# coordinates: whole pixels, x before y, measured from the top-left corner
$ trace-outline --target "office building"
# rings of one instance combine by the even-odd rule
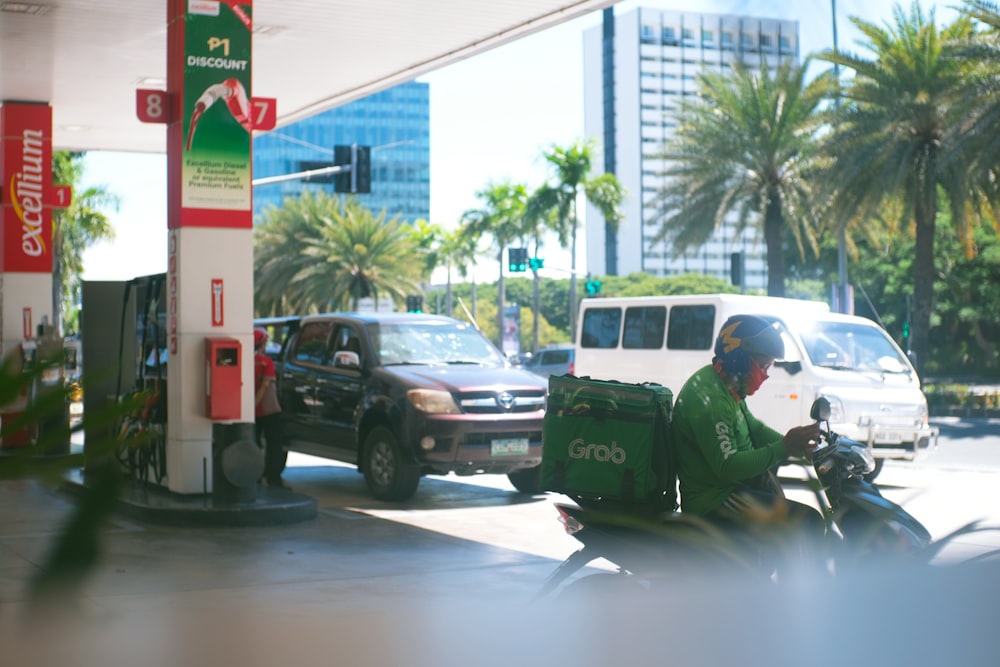
[[[253,175],[255,180],[312,170],[333,165],[334,146],[356,144],[371,147],[371,193],[355,195],[376,213],[385,209],[388,220],[396,216],[407,222],[429,218],[430,198],[429,84],[420,82],[407,82],[261,135],[253,139]],[[255,219],[269,206],[280,206],[287,196],[296,196],[306,189],[321,189],[333,195],[334,187],[331,182],[319,183],[296,180],[254,186],[254,213]]]
[[[749,230],[737,236],[733,222],[724,222],[705,245],[674,258],[669,241],[652,243],[661,226],[652,203],[663,182],[664,161],[658,157],[676,127],[670,116],[685,98],[697,95],[697,74],[708,67],[724,73],[735,59],[741,59],[751,67],[759,67],[763,60],[775,67],[782,59],[799,59],[798,22],[742,16],[677,12],[640,8],[618,16],[606,9],[604,23],[584,32],[585,136],[597,139],[604,163],[595,165],[597,172],[613,172],[629,193],[624,206],[625,219],[616,234],[610,232],[598,210],[588,205],[586,220],[587,268],[594,275],[627,275],[636,271],[664,277],[692,272],[714,275],[729,281],[732,252],[744,252],[747,289],[766,289],[766,256],[762,231]]]

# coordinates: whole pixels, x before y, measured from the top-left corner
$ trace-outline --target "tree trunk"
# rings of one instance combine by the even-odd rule
[[[451,269],[451,263],[450,260],[447,265],[446,303],[446,313],[448,317],[453,317],[453,297],[452,292]]]
[[[497,322],[498,327],[497,331],[498,333],[497,346],[503,353],[503,341],[505,294],[503,259],[504,249],[502,245],[499,250],[498,262],[499,266],[498,292],[497,301],[498,305]]]
[[[785,297],[785,292],[784,277],[785,279],[783,236],[784,221],[782,216],[780,195],[775,188],[770,188],[768,194],[768,200],[765,212],[764,229],[768,271],[767,292],[769,296],[778,297]]]
[[[537,354],[539,346],[539,316],[540,302],[539,293],[539,280],[538,269],[533,269],[533,311],[532,354]]]
[[[922,377],[924,364],[928,353],[929,329],[933,305],[933,292],[935,276],[934,251],[934,233],[937,208],[936,201],[936,190],[928,180],[929,168],[923,169],[918,168],[918,177],[921,188],[917,195],[918,200],[915,209],[915,225],[916,229],[913,274],[914,285],[911,336],[911,346],[913,353],[911,360],[916,368],[918,375]]]
[[[577,338],[576,334],[577,320],[577,274],[576,270],[577,256],[577,227],[576,204],[575,197],[571,209],[571,271],[569,301],[569,310],[571,341],[575,344]]]

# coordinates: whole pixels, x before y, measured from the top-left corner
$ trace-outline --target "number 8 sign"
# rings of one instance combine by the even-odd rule
[[[142,122],[147,123],[170,123],[170,117],[169,96],[167,92],[161,90],[145,89],[137,89],[136,93],[137,107],[136,111],[138,119]]]

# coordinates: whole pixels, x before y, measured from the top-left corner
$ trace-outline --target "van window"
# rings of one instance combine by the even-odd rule
[[[332,322],[313,322],[305,325],[298,338],[293,355],[294,361],[319,364],[323,362],[327,339],[332,327]]]
[[[667,345],[668,349],[683,350],[708,350],[713,347],[714,337],[715,305],[679,305],[671,308],[670,314]]]
[[[628,349],[659,349],[663,346],[666,323],[666,314],[667,310],[665,306],[653,306],[651,307],[631,307],[626,309],[622,347]]]
[[[580,340],[582,348],[616,348],[618,345],[621,326],[622,314],[620,308],[590,308],[585,310]]]

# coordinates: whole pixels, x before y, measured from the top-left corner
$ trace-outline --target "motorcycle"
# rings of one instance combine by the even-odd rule
[[[771,578],[774,564],[763,556],[764,549],[748,546],[745,532],[737,534],[702,518],[685,516],[682,512],[666,512],[652,518],[605,510],[574,497],[578,504],[555,503],[564,530],[582,544],[581,548],[569,555],[545,581],[534,599],[548,595],[580,569],[601,558],[613,566],[612,571],[585,575],[567,585],[577,591],[599,589],[606,592],[624,583],[631,587],[652,588],[665,579],[674,579],[721,565],[731,572],[734,564]],[[830,403],[822,396],[811,406],[810,417],[822,424],[820,442],[811,457],[817,501],[828,523],[824,568],[828,571],[845,571],[881,557],[908,558],[925,562],[933,555],[932,538],[927,529],[903,508],[882,496],[877,486],[865,478],[875,469],[875,459],[866,445],[834,433],[829,427]]]

